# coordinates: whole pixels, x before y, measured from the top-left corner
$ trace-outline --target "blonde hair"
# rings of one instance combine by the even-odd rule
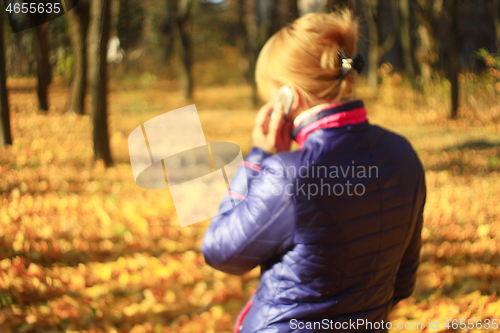
[[[349,73],[343,80],[340,79],[341,71],[341,59],[339,55],[340,46],[344,49],[348,56],[352,57],[356,51],[358,24],[349,10],[343,10],[329,14],[317,13],[308,14],[296,20],[276,33],[266,42],[259,55],[256,66],[256,82],[260,95],[266,100],[270,100],[271,93],[283,85],[294,86],[309,105],[319,101],[334,102],[353,97],[353,73]]]

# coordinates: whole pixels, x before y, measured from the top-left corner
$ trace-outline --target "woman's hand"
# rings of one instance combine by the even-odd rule
[[[293,122],[284,120],[283,105],[279,102],[275,103],[269,102],[260,109],[256,117],[255,125],[253,131],[253,145],[271,154],[289,150],[291,143],[291,137],[290,133]],[[272,118],[271,115],[274,108],[274,111]]]

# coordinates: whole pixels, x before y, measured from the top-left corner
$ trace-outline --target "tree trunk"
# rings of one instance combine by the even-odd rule
[[[367,81],[368,85],[371,89],[376,90],[378,85],[378,69],[383,56],[391,50],[395,42],[394,34],[389,35],[382,45],[380,45],[379,19],[378,15],[380,4],[380,0],[362,0],[362,5],[365,18],[368,25],[369,34],[368,57],[368,76]]]
[[[91,111],[93,122],[94,158],[96,160],[102,159],[106,166],[112,166],[112,161],[109,143],[109,139],[107,117],[107,64],[106,60],[107,44],[109,38],[110,18],[110,0],[91,0],[90,11],[90,21],[88,45],[89,74],[89,82],[91,98]]]
[[[12,140],[10,123],[10,119],[8,98],[8,94],[6,86],[6,81],[7,77],[6,73],[5,54],[3,35],[3,28],[4,22],[0,20],[0,146],[12,145]]]
[[[407,76],[411,83],[413,88],[416,89],[417,85],[415,69],[413,56],[412,41],[410,29],[411,23],[410,8],[410,4],[409,0],[396,0],[396,6],[395,10],[399,18],[398,23],[399,29],[395,29],[400,32],[400,37],[401,45],[403,56],[403,60]]]
[[[246,12],[245,8],[246,0],[239,0],[238,3],[238,46],[241,54],[245,60],[244,72],[245,70],[244,76],[247,83],[250,83],[251,79],[251,74],[249,68],[249,62],[250,42],[246,22]]]
[[[255,31],[256,25],[254,20],[256,15],[248,15],[249,12],[248,7],[251,2],[244,0],[238,0],[239,22],[239,29],[240,49],[246,61],[245,68],[245,81],[250,85],[252,90],[251,95],[251,102],[253,107],[257,106],[258,99],[257,96],[257,91],[255,79],[256,54],[256,41],[257,35]]]
[[[176,25],[177,9],[177,0],[166,0],[167,8],[167,17],[163,25],[163,31],[165,39],[165,61],[170,62],[173,52],[174,43],[175,37],[174,39],[174,34],[177,29]]]
[[[74,66],[73,75],[70,87],[68,100],[67,102],[66,111],[75,113],[80,115],[84,115],[84,103],[87,84],[87,36],[89,21],[89,4],[85,1],[81,0],[76,8],[67,12],[67,16],[70,35],[70,39],[72,47],[74,59]]]
[[[155,2],[151,0],[143,1],[144,15],[144,19],[142,32],[140,41],[138,42],[140,47],[145,50],[146,54],[150,54],[155,51],[151,42],[153,40],[156,38],[156,33],[154,23],[157,8]]]
[[[443,19],[443,6],[448,2],[440,4],[430,0],[424,1],[414,2],[415,10],[418,21],[418,38],[419,44],[416,50],[416,58],[424,84],[430,84],[432,77],[432,73],[435,67],[435,63],[439,59],[440,53],[439,33],[438,31],[440,23]]]
[[[273,35],[278,31],[280,30],[279,7],[278,0],[270,0],[269,5],[270,6],[269,13],[269,17],[268,21],[269,21],[267,33],[268,38],[269,37]]]
[[[370,32],[370,36],[368,50],[368,61],[367,82],[368,86],[373,89],[377,89],[378,83],[378,69],[379,65],[378,44],[378,37],[371,36],[376,34]],[[370,29],[374,29],[371,26]]]
[[[352,10],[354,10],[356,6],[356,1],[354,0],[328,0],[327,3],[328,10],[336,10],[340,9],[349,8]]]
[[[452,0],[450,9],[451,13],[451,46],[449,62],[449,78],[451,85],[451,113],[450,115],[452,119],[456,119],[458,117],[459,95],[459,83],[458,79],[459,71],[459,64],[458,59],[460,52],[460,28],[459,24],[460,16],[459,4],[459,0]]]
[[[188,100],[192,99],[193,87],[192,62],[192,51],[190,34],[189,30],[191,14],[191,9],[193,2],[192,0],[188,0],[183,3],[183,8],[178,7],[177,20],[177,29],[179,32],[180,39],[182,48],[181,53],[181,58],[183,65],[183,74],[182,81],[184,96],[185,99]]]
[[[251,102],[253,107],[257,106],[259,101],[255,73],[258,56],[263,45],[262,39],[268,40],[264,37],[263,21],[261,17],[260,18],[262,4],[260,0],[248,1],[247,4],[248,17],[247,22],[247,29],[249,33],[250,46],[249,61],[249,68],[251,75],[250,85],[252,90],[251,95]]]
[[[48,22],[43,24],[35,27],[34,31],[36,36],[37,44],[37,71],[38,85],[37,92],[39,104],[39,109],[45,112],[48,111],[48,87],[50,83],[51,79],[50,75],[49,54],[49,47],[47,39],[47,32]]]
[[[497,43],[497,51],[499,55],[500,53],[500,0],[494,0],[494,14],[493,14],[495,22],[496,37]]]
[[[292,22],[296,20],[299,16],[299,13],[297,4],[297,0],[288,0],[289,14],[289,21]]]
[[[374,14],[376,4],[373,4],[373,1],[367,0],[362,1],[366,21],[368,25],[369,34],[368,57],[368,61],[367,82],[369,87],[376,90],[378,83],[378,74],[377,72],[379,64],[379,56],[378,52],[379,46],[379,35],[378,26],[376,20],[375,12]]]

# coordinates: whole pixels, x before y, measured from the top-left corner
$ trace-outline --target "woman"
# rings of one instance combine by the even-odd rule
[[[285,120],[282,105],[266,104],[258,113],[253,134],[254,147],[232,181],[229,194],[221,203],[222,208],[235,202],[237,206],[213,219],[204,237],[202,251],[208,264],[224,272],[241,275],[260,264],[262,273],[258,290],[246,308],[240,332],[305,332],[338,331],[387,332],[387,319],[393,305],[413,292],[419,259],[423,210],[426,192],[423,168],[415,152],[405,138],[368,122],[363,102],[354,98],[354,69],[360,70],[360,57],[354,57],[357,39],[357,23],[348,10],[339,13],[306,15],[272,36],[260,52],[256,72],[258,88],[264,98],[271,101],[281,85],[289,85],[295,98]],[[298,142],[300,149],[289,152],[291,137]],[[248,193],[246,197],[237,193],[244,194],[248,182]]]

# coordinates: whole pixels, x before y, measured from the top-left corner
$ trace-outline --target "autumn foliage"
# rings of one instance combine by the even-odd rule
[[[90,117],[63,113],[67,88],[54,82],[50,97],[53,106],[47,115],[37,113],[34,82],[30,80],[10,80],[14,145],[0,150],[0,325],[5,332],[83,331],[88,332],[230,332],[238,312],[258,284],[259,268],[242,277],[232,276],[217,271],[206,265],[200,250],[202,237],[208,221],[181,229],[168,191],[145,190],[135,186],[128,157],[127,136],[136,126],[155,116],[185,105],[174,83],[159,81],[146,85],[112,83],[109,97],[111,145],[115,166],[106,169],[102,163],[93,163]],[[475,106],[465,103],[463,120],[447,121],[446,84],[436,83],[431,94],[424,98],[403,87],[400,77],[387,66],[382,68],[383,85],[375,97],[361,87],[357,94],[366,101],[370,121],[399,132],[408,137],[419,154],[426,169],[428,193],[423,234],[422,262],[414,295],[397,306],[390,317],[393,322],[421,321],[428,332],[427,320],[470,319],[500,319],[500,207],[500,109],[497,104],[479,99]],[[250,134],[255,113],[247,101],[251,93],[249,87],[200,87],[194,96],[207,141],[231,141],[240,145],[244,153],[250,150]],[[493,82],[490,98],[499,99],[500,93]],[[462,84],[472,83],[463,79]]]

